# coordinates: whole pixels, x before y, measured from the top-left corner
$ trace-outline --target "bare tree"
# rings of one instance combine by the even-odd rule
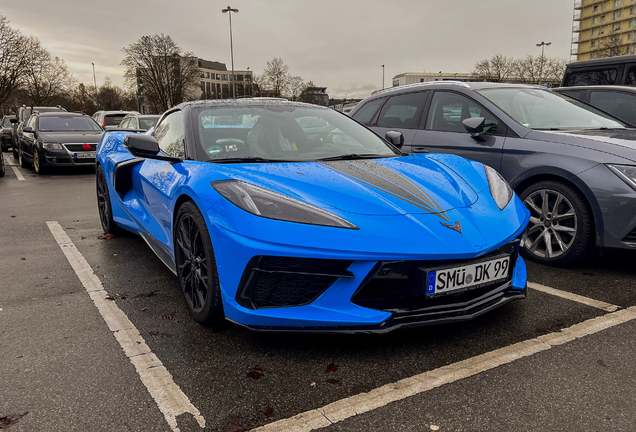
[[[495,82],[503,82],[510,77],[514,69],[514,60],[501,54],[497,54],[490,59],[483,60],[476,63],[473,74],[479,78],[483,79],[484,81]]]
[[[33,37],[30,41],[29,52],[30,60],[27,64],[24,71],[25,75],[23,79],[24,89],[28,97],[29,101],[35,105],[45,106],[50,104],[54,99],[71,91],[75,83],[72,75],[69,71],[64,61],[58,57],[54,57]]]
[[[9,20],[4,16],[0,14],[0,106],[4,106],[14,94],[21,84],[25,68],[30,59],[29,53],[27,49],[32,40],[22,35],[19,31],[12,29],[9,25]]]
[[[620,36],[610,36],[603,40],[601,39],[599,42],[599,48],[601,43],[602,45],[604,47],[597,52],[597,57],[611,57],[624,55],[629,54],[628,50],[628,46],[621,44]]]
[[[122,49],[125,56],[121,64],[126,67],[125,73],[126,85],[129,89],[137,91],[152,108],[154,112],[160,113],[183,101],[197,98],[199,72],[198,65],[198,59],[189,52],[185,52],[167,35],[162,35],[143,36],[136,42]]]
[[[268,88],[273,91],[275,97],[280,97],[285,88],[289,79],[288,67],[287,67],[281,58],[275,58],[271,61],[268,61],[265,69],[261,77],[263,84],[267,85]]]
[[[300,96],[307,87],[307,85],[300,76],[293,76],[288,78],[286,88],[286,92],[291,99],[291,100],[295,101],[299,100]]]

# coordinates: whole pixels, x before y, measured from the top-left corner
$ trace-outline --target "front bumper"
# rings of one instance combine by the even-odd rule
[[[82,149],[82,144],[62,144],[63,149],[49,150],[40,146],[41,162],[43,165],[50,166],[66,167],[83,166],[95,166],[95,152],[96,144],[91,144],[91,150],[86,150]]]

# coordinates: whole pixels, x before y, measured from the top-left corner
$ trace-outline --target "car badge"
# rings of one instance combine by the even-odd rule
[[[441,224],[446,227],[456,231],[461,234],[462,234],[462,231],[460,223],[458,220],[456,220],[455,225],[448,224],[440,221]]]
[[[82,150],[91,150],[91,145],[89,144],[83,144],[82,148],[84,149]]]

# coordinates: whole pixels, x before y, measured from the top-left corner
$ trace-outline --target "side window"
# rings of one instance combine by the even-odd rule
[[[32,116],[29,120],[27,124],[27,127],[31,127],[31,128],[35,129],[36,117],[34,116]]]
[[[630,67],[628,71],[626,80],[625,84],[631,86],[636,86],[636,67]]]
[[[369,125],[372,119],[373,119],[379,108],[383,103],[385,99],[375,100],[370,102],[366,104],[359,110],[353,115],[353,118],[363,124]]]
[[[570,97],[574,98],[578,100],[583,100],[583,91],[579,90],[563,90],[565,91],[560,91],[557,93]]]
[[[135,118],[130,118],[129,121],[129,127],[132,129],[138,129],[137,119]]]
[[[617,117],[622,120],[632,124],[636,124],[636,96],[627,93],[606,91],[590,91],[590,104]]]
[[[160,148],[163,153],[169,156],[181,158],[185,157],[185,146],[184,120],[182,111],[175,111],[163,119],[163,121],[155,128],[154,135],[158,142]]]
[[[466,132],[462,120],[473,117],[485,117],[485,135],[498,135],[498,120],[488,111],[480,105],[464,96],[455,93],[445,92],[435,92],[430,107],[428,114],[425,128],[429,130],[453,132]]]
[[[426,92],[412,93],[390,97],[387,102],[383,107],[376,126],[387,128],[408,129],[416,129],[418,128],[426,95]]]
[[[125,129],[129,128],[130,119],[125,119],[119,124],[118,128]]]
[[[616,84],[617,73],[617,69],[607,69],[603,70],[574,72],[569,75],[566,86],[575,86],[598,85],[612,85]]]

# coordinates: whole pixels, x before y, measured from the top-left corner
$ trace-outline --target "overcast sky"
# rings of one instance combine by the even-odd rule
[[[569,59],[574,0],[277,0],[261,1],[231,0],[230,7],[240,9],[232,18],[235,70],[248,68],[257,74],[261,73],[269,60],[279,56],[288,65],[290,74],[326,87],[330,97],[366,97],[374,90],[382,87],[382,64],[385,64],[385,86],[390,86],[392,77],[402,72],[471,72],[476,62],[499,53],[516,58],[541,55],[541,48],[535,46],[542,41],[553,43],[546,50],[546,56]],[[36,36],[51,53],[64,59],[75,78],[88,85],[93,83],[91,62],[95,64],[98,87],[109,76],[115,85],[123,85],[122,48],[137,41],[141,36],[161,33],[170,35],[182,49],[204,59],[222,62],[231,68],[228,15],[220,11],[228,5],[228,0],[34,0],[20,1],[0,0],[0,12],[10,20],[10,25],[28,35]]]

